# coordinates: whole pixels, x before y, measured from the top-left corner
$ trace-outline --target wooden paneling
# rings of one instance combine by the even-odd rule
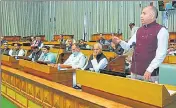
[[[41,78],[12,68],[5,66],[2,65],[2,69],[3,77],[6,75],[7,76],[15,76],[16,80],[20,80],[25,82],[27,84],[23,85],[22,83],[23,88],[27,87],[27,90],[23,92],[19,89],[17,89],[9,83],[5,82],[4,77],[2,80],[3,89],[1,89],[2,95],[4,96],[20,107],[25,108],[25,107],[36,108],[85,108],[131,108],[127,106],[119,103],[118,103],[93,95],[80,91],[78,91],[72,88],[47,80]]]
[[[82,70],[78,70],[76,71],[77,79],[77,83],[88,88],[89,90],[84,89],[84,87],[83,88],[82,90],[85,91],[90,91],[95,95],[96,95],[118,102],[128,105],[132,107],[143,108],[152,108],[152,107],[156,108],[160,107],[162,108],[164,107],[165,108],[171,103],[175,105],[176,99],[176,90],[175,92],[176,86],[168,87],[164,85],[148,82],[137,80],[126,78],[115,76],[102,74],[100,73],[90,72]],[[169,92],[170,90],[174,90],[173,93]],[[147,89],[151,88],[150,89],[150,90]],[[152,100],[151,98],[152,96]]]
[[[166,56],[166,57],[163,62],[164,63],[172,64],[176,64],[176,56]]]
[[[47,65],[39,64],[34,62],[23,60],[19,60],[19,64],[22,68],[21,69],[25,72],[41,77],[55,82],[61,83],[68,86],[72,87],[72,80],[73,72],[75,72],[75,70],[73,69],[59,70],[58,72],[58,69]]]
[[[118,36],[121,40],[122,38],[122,34],[113,33],[115,34],[110,33],[112,34],[103,34],[101,35],[105,38],[104,39],[108,40],[112,39],[113,34],[115,36]],[[93,34],[91,38],[91,41],[96,41],[100,39],[100,34]]]
[[[65,40],[69,39],[74,37],[74,35],[62,35]],[[54,41],[58,41],[56,40],[60,39],[60,35],[54,35]]]
[[[4,36],[4,39],[8,41],[20,41],[21,37],[22,36]]]
[[[14,57],[3,55],[1,55],[1,63],[4,65],[15,68],[19,68],[18,63],[18,62]]]

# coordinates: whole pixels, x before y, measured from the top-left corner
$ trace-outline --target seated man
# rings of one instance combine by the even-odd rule
[[[176,49],[173,47],[169,48],[167,51],[167,55],[176,55]]]
[[[32,52],[32,53],[27,57],[33,61],[38,61],[39,57],[41,56],[42,52],[39,48],[40,47],[37,46],[33,47]]]
[[[41,62],[49,64],[53,64],[51,63],[55,64],[56,62],[56,56],[52,53],[49,52],[50,48],[49,46],[43,46],[42,49],[42,53],[40,57],[37,62]]]
[[[32,45],[31,46],[31,47],[38,46],[39,48],[39,49],[43,47],[43,42],[41,41],[41,37],[36,37],[36,41],[35,39]]]
[[[169,45],[169,49],[167,51],[167,55],[176,55],[176,43],[172,43],[172,41]]]
[[[8,43],[3,43],[4,47],[5,48],[1,49],[1,54],[8,55],[9,55],[10,48],[8,48]]]
[[[69,37],[66,41],[65,43],[66,45],[69,44],[69,40],[73,40],[72,41],[73,44],[77,42],[76,41],[73,37]]]
[[[105,69],[108,63],[108,61],[105,55],[103,54],[102,49],[102,45],[100,43],[96,43],[93,47],[93,53],[90,57],[87,65],[84,69],[85,70],[89,70],[97,72],[99,72],[100,69]]]
[[[80,48],[78,44],[73,44],[72,47],[72,53],[69,57],[64,63],[64,65],[68,65],[73,66],[71,67],[75,69],[82,68],[83,68],[85,64],[86,60],[86,58],[83,53],[80,52]]]
[[[80,39],[79,42],[79,47],[82,49],[86,49],[87,47],[87,45],[83,39]]]
[[[24,56],[25,55],[25,51],[23,49],[22,50],[20,46],[21,46],[19,43],[15,43],[14,45],[14,49],[12,49],[9,51],[9,55],[12,56]]]
[[[102,45],[109,45],[109,43],[105,38],[104,40],[103,34],[100,34],[100,39],[96,42],[98,42]]]
[[[80,52],[80,49],[78,44],[73,44],[72,47],[72,53],[69,57],[64,63],[65,64],[60,64],[52,65],[50,66],[57,67],[61,67],[61,69],[63,65],[68,65],[75,69],[83,68],[86,63],[86,58],[84,54]],[[76,73],[73,73],[73,87],[77,88],[75,87],[77,87],[76,84]]]
[[[120,44],[115,45],[112,41],[110,47],[109,45],[109,50],[114,52],[118,55],[123,55],[124,50],[121,46]]]
[[[67,44],[66,45],[66,51],[71,51],[72,46],[73,42],[73,40],[71,39],[69,39]]]
[[[63,37],[63,35],[60,35],[58,41],[59,42],[61,43],[59,44],[65,44],[66,42]]]

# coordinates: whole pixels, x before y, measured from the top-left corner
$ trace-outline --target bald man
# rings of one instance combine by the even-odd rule
[[[93,47],[93,53],[90,57],[87,65],[84,69],[85,70],[89,70],[97,72],[99,72],[100,68],[101,69],[107,68],[106,67],[108,63],[108,61],[105,55],[103,54],[102,49],[102,45],[100,43],[96,43]]]
[[[154,82],[158,81],[159,69],[160,64],[162,63],[167,53],[168,44],[168,40],[169,34],[167,30],[162,26],[155,22],[158,16],[158,12],[157,9],[153,6],[148,6],[144,8],[141,14],[141,19],[142,27],[140,27],[137,31],[131,38],[126,44],[126,42],[121,40],[117,37],[113,37],[112,41],[116,44],[120,44],[122,47],[123,48],[127,50],[130,49],[130,45],[132,48],[132,45],[135,46],[133,55],[132,59],[131,74],[131,78],[136,79],[144,80]]]

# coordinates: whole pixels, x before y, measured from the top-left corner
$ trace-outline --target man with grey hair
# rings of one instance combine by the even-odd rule
[[[113,37],[112,41],[116,44],[120,44],[122,47],[123,48],[127,50],[134,46],[134,51],[132,59],[131,72],[131,78],[136,79],[149,81],[153,82],[157,82],[159,78],[158,79],[159,71],[159,67],[165,58],[167,53],[168,43],[169,34],[166,28],[162,26],[155,22],[158,16],[158,13],[156,7],[152,6],[148,6],[144,8],[141,14],[141,19],[142,27],[140,27],[137,31],[131,38],[126,44],[126,42],[121,40],[117,37]]]
[[[64,63],[65,64],[57,64],[51,65],[51,66],[59,68],[59,67],[66,66],[70,66],[74,69],[78,69],[83,68],[86,63],[86,59],[85,55],[81,52],[80,51],[79,44],[75,43],[76,44],[73,44],[71,48],[72,52],[72,53],[69,57]],[[76,84],[76,73],[73,73],[73,87],[77,89],[78,88],[79,88]]]
[[[89,70],[97,72],[99,72],[100,68],[101,69],[107,68],[106,67],[108,63],[108,61],[105,55],[103,54],[102,49],[102,45],[100,43],[96,43],[93,47],[93,53],[90,57],[88,63],[84,69],[85,70]]]

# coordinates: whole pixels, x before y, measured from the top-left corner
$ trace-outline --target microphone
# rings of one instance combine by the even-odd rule
[[[136,43],[134,41],[130,46],[130,48],[134,47],[135,49]]]

